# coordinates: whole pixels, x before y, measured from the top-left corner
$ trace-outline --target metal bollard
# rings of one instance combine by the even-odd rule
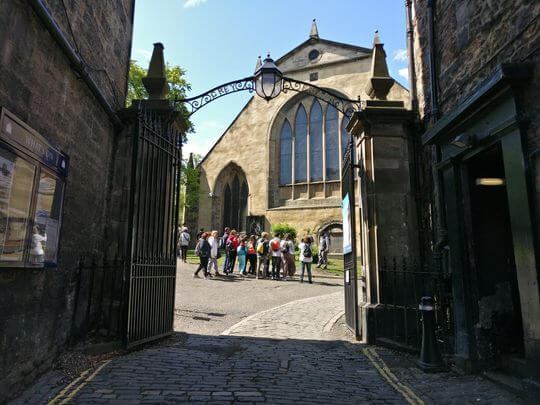
[[[438,347],[435,332],[434,305],[434,298],[425,296],[421,298],[419,308],[422,313],[422,344],[420,357],[416,364],[425,372],[435,372],[444,371],[445,367]]]

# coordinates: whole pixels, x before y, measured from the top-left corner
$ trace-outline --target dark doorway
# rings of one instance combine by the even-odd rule
[[[521,309],[514,254],[502,152],[500,144],[498,144],[477,155],[469,161],[468,170],[470,192],[471,222],[472,235],[468,243],[472,254],[470,258],[477,282],[478,316],[476,330],[479,353],[484,360],[495,359],[501,355],[523,355],[523,335]]]

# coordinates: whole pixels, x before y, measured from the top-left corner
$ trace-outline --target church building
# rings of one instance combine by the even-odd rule
[[[199,164],[200,178],[197,221],[190,225],[207,230],[223,230],[225,226],[250,233],[270,230],[274,224],[284,222],[296,227],[299,236],[306,234],[317,235],[324,231],[329,232],[333,252],[340,253],[342,245],[341,180],[342,159],[349,137],[347,126],[349,119],[333,106],[314,97],[308,92],[283,91],[280,96],[269,101],[253,96]],[[355,100],[367,100],[373,64],[373,49],[320,38],[314,19],[309,38],[277,60],[276,64],[285,76],[326,89],[344,98]],[[408,90],[393,80],[387,99],[408,103]],[[374,42],[379,42],[377,34]]]

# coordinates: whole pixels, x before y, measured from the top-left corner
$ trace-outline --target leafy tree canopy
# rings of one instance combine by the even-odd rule
[[[191,85],[185,79],[185,70],[178,66],[172,66],[167,63],[165,67],[166,76],[169,87],[169,91],[165,97],[172,102],[184,99],[187,91],[191,90]],[[126,100],[126,107],[130,106],[134,100],[147,98],[148,94],[143,84],[142,79],[147,75],[147,70],[137,64],[137,61],[131,59],[128,80],[128,90]],[[186,121],[187,133],[194,132],[194,127],[188,116],[188,111],[182,103],[177,103],[176,109],[182,113]]]

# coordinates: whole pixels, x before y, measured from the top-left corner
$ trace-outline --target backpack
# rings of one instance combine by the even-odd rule
[[[257,252],[259,255],[263,255],[264,251],[264,243],[265,242],[261,241],[257,244]]]
[[[199,241],[196,246],[195,248],[195,252],[197,256],[201,257],[201,242]]]
[[[289,253],[289,245],[287,241],[285,241],[282,248],[281,247],[281,252],[284,253]]]
[[[306,258],[311,258],[312,256],[311,246],[309,244],[305,244],[303,248],[303,257]]]
[[[272,251],[277,252],[280,250],[280,242],[276,240],[273,240],[271,243],[271,245]]]
[[[231,252],[229,251],[234,251],[232,240],[228,240],[226,244],[226,251]]]

